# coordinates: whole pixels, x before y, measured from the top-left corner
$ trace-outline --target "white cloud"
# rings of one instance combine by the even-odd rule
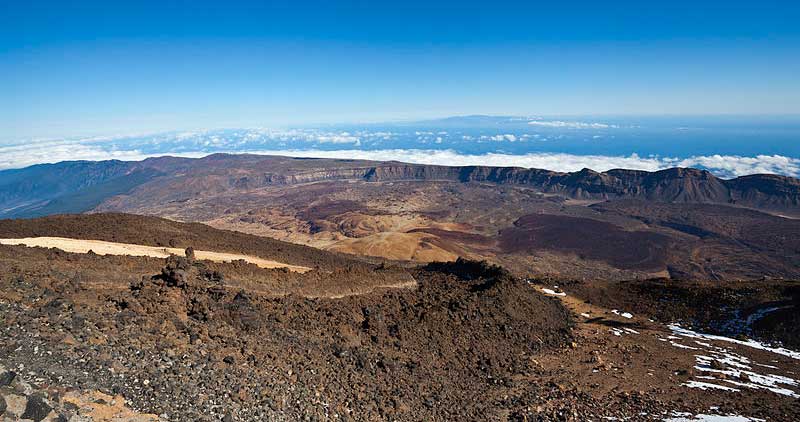
[[[50,163],[68,160],[106,160],[110,159],[131,160],[139,160],[145,158],[140,152],[135,150],[121,151],[105,150],[85,143],[66,141],[52,141],[50,142],[42,142],[25,145],[20,145],[0,147],[0,169],[25,167],[33,164]]]
[[[674,166],[687,167],[697,167],[706,168],[716,173],[737,176],[762,173],[768,173],[788,175],[796,177],[800,177],[800,159],[777,155],[760,155],[753,157],[711,155],[713,156],[696,156],[674,162]]]
[[[576,171],[587,168],[603,171],[615,168],[623,168],[653,171],[669,167],[664,160],[656,158],[644,158],[634,155],[626,157],[578,155],[555,153],[544,153],[517,155],[497,153],[478,154],[474,155],[464,154],[449,150],[393,149],[391,150],[342,150],[330,151],[312,150],[264,151],[250,151],[259,154],[319,158],[340,158],[385,161],[398,161],[412,163],[457,166],[477,165],[492,166],[504,166],[547,169],[557,171]]]
[[[512,134],[500,134],[496,135],[491,136],[487,135],[483,135],[479,138],[482,140],[488,140],[498,142],[504,141],[513,142],[517,141],[518,137]]]
[[[350,143],[356,145],[360,145],[360,138],[345,133],[344,134],[336,135],[318,135],[314,138],[309,138],[319,143],[345,144]]]
[[[585,168],[601,171],[620,168],[654,171],[671,167],[697,167],[707,169],[720,177],[733,177],[758,173],[770,173],[800,177],[800,159],[777,155],[760,155],[749,157],[726,155],[695,156],[686,158],[644,157],[634,154],[626,156],[582,155],[554,153],[507,154],[503,153],[463,154],[452,150],[408,149],[363,150],[351,148],[331,151],[311,150],[289,146],[280,142],[272,143],[272,147],[262,147],[259,142],[245,144],[237,143],[224,143],[210,150],[204,150],[203,142],[192,143],[178,152],[162,149],[142,149],[161,140],[155,139],[145,144],[120,144],[90,140],[39,141],[0,147],[0,169],[17,168],[43,163],[51,163],[68,160],[140,160],[148,157],[168,155],[190,157],[202,157],[212,152],[255,153],[290,156],[379,160],[391,160],[422,164],[507,166],[548,169],[558,171],[575,171]],[[359,138],[346,132],[340,132],[333,134],[306,134],[307,138],[321,143],[348,144],[359,147]],[[297,139],[298,134],[281,132],[287,140]],[[496,135],[499,139],[510,140],[507,135]],[[220,140],[212,139],[211,144],[218,144]],[[205,136],[197,140],[208,141]],[[433,137],[432,142],[439,141]]]
[[[305,150],[249,151],[253,153],[287,156],[319,158],[338,158],[386,161],[392,160],[411,163],[455,166],[478,165],[489,166],[535,168],[566,172],[578,171],[584,168],[589,168],[599,172],[614,169],[627,169],[655,171],[673,167],[698,167],[705,168],[721,177],[734,177],[759,173],[769,173],[800,177],[800,159],[776,155],[770,156],[761,155],[754,157],[726,156],[698,156],[681,159],[661,157],[641,157],[636,154],[626,156],[578,155],[559,153],[534,153],[517,155],[498,153],[476,154],[463,154],[450,150],[393,149],[368,151],[362,150],[339,150],[333,151]]]
[[[172,154],[145,154],[138,150],[122,150],[102,148],[95,144],[75,141],[49,141],[23,145],[0,147],[0,169],[19,168],[37,164],[76,160],[109,160],[138,161],[153,156],[168,155],[190,157],[201,157],[209,154],[205,152],[188,152]]]
[[[528,125],[551,128],[583,129],[601,129],[616,128],[619,126],[603,123],[572,122],[564,121],[554,121],[532,120],[528,121]]]
[[[253,132],[250,138],[251,140],[262,141],[276,140],[287,141],[301,141],[321,143],[340,144],[352,144],[357,146],[361,144],[361,140],[359,136],[345,131],[341,132],[326,132],[312,129],[308,130],[294,129],[288,130],[265,130]],[[385,137],[386,133],[381,133],[379,137]]]

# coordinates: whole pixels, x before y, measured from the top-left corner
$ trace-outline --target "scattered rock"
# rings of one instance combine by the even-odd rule
[[[19,418],[25,410],[27,401],[25,397],[18,395],[14,394],[10,394],[5,396],[4,400],[6,404],[6,415]]]
[[[0,375],[0,387],[11,385],[11,384],[14,380],[16,377],[16,373],[13,371],[6,371],[1,374]]]
[[[42,421],[52,411],[52,407],[47,402],[44,398],[37,394],[35,394],[28,397],[27,403],[24,412],[21,416],[22,419],[30,419],[36,422]]]
[[[195,252],[194,248],[190,246],[185,249],[185,256],[188,260],[193,261],[196,259],[195,256]]]

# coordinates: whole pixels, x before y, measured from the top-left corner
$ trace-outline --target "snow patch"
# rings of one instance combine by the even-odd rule
[[[670,341],[670,344],[673,346],[684,349],[693,350],[701,350],[698,348],[681,344],[674,341]]]
[[[686,386],[690,388],[698,388],[702,390],[715,389],[734,392],[738,392],[741,391],[736,388],[715,384],[697,381],[689,381],[680,385]]]
[[[630,313],[626,312],[622,312],[616,309],[613,309],[611,312],[616,315],[629,319],[633,318],[633,315]]]
[[[551,295],[560,296],[566,296],[566,293],[564,292],[557,292],[551,289],[546,288],[542,288],[542,291],[547,294]]]
[[[798,387],[798,382],[791,378],[774,374],[760,374],[752,371],[749,360],[744,357],[720,348],[719,351],[711,351],[710,356],[704,355],[695,355],[697,364],[694,369],[724,376],[724,382],[740,387],[769,390],[774,393],[800,399],[800,394],[784,386]]]
[[[742,388],[770,391],[777,394],[795,398],[800,398],[798,391],[800,384],[797,380],[786,376],[773,373],[758,373],[753,367],[765,368],[773,372],[779,368],[754,362],[749,358],[738,354],[724,347],[717,346],[707,341],[694,340],[695,344],[704,348],[692,347],[673,341],[680,338],[685,339],[700,339],[726,342],[776,353],[796,359],[797,352],[781,348],[772,348],[751,340],[746,341],[728,338],[721,336],[698,333],[673,324],[668,326],[678,336],[672,335],[661,341],[669,341],[673,346],[685,349],[702,351],[694,355],[696,363],[694,369],[700,373],[694,379],[710,380],[716,383],[701,381],[690,381],[681,385],[693,388],[703,388],[730,389],[727,391],[738,391]]]
[[[671,417],[663,420],[666,422],[743,422],[754,422],[765,421],[762,419],[752,418],[736,415],[699,414],[693,415],[691,413],[679,412],[673,412]]]
[[[717,335],[698,333],[694,331],[680,327],[678,324],[671,324],[667,326],[674,334],[689,338],[723,341],[745,346],[778,354],[800,360],[800,352],[795,351],[780,347],[771,347],[754,340],[740,340]]]

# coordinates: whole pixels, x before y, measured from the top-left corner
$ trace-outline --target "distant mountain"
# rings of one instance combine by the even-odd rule
[[[82,212],[95,206],[107,197],[123,193],[149,180],[159,173],[151,168],[142,168],[135,163],[111,160],[98,162],[84,161],[72,161],[53,164],[35,165],[27,168],[0,171],[0,215],[9,217],[22,216],[26,217],[69,212]]]
[[[166,157],[146,159],[140,162],[106,161],[77,161],[33,166],[22,169],[0,171],[0,217],[27,217],[61,213],[85,212],[116,196],[136,190],[138,200],[153,200],[225,192],[232,195],[237,191],[267,186],[314,182],[326,180],[395,181],[448,181],[466,183],[470,182],[525,186],[538,191],[584,200],[637,199],[670,203],[697,203],[734,205],[800,217],[800,179],[774,175],[751,175],[728,180],[721,179],[704,170],[676,168],[653,172],[629,170],[612,170],[601,173],[586,169],[577,172],[565,173],[536,169],[472,166],[452,167],[388,162],[324,159],[297,159],[271,156],[214,154],[200,159]]]
[[[525,117],[511,116],[476,115],[467,115],[463,116],[454,116],[442,118],[410,122],[407,124],[412,126],[426,127],[430,126],[442,128],[469,128],[473,127],[482,128],[490,128],[496,126],[514,124],[526,125],[529,119]]]
[[[586,116],[564,116],[560,117],[550,116],[546,117],[530,116],[470,115],[453,116],[435,119],[405,122],[384,123],[380,126],[406,126],[424,128],[457,129],[474,129],[478,128],[485,129],[501,128],[513,130],[518,129],[530,129],[534,127],[538,129],[604,129],[613,128],[617,126],[598,121],[594,118]],[[621,119],[608,117],[615,122]]]

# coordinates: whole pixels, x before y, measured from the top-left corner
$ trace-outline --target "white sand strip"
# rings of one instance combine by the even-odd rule
[[[0,244],[11,245],[22,245],[30,247],[56,248],[70,253],[87,253],[91,251],[99,255],[116,255],[145,256],[159,258],[165,258],[172,254],[182,256],[186,253],[184,249],[176,248],[159,247],[94,240],[90,240],[56,237],[33,237],[31,238],[9,239],[0,239]],[[263,268],[286,268],[291,271],[303,273],[312,270],[307,267],[291,265],[248,255],[198,250],[194,250],[196,259],[218,262],[228,262],[238,260],[243,260]]]

